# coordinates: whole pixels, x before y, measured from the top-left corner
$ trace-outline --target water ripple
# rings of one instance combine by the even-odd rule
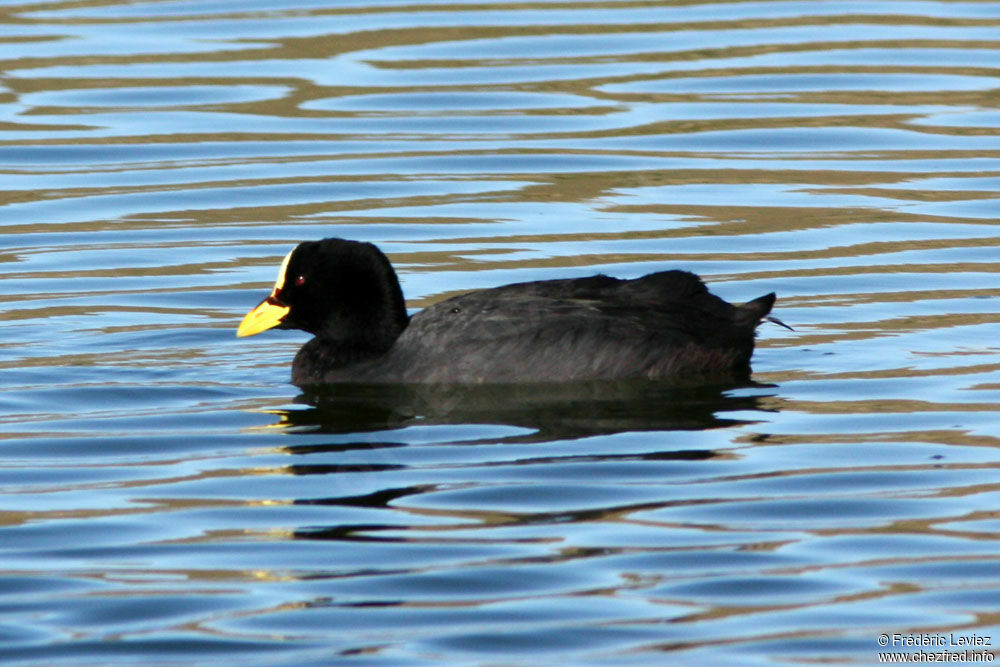
[[[336,657],[394,662],[754,662],[879,661],[878,651],[916,651],[887,637],[955,636],[967,644],[996,632],[1000,368],[996,275],[1000,150],[997,2],[504,2],[255,0],[238,5],[200,2],[4,4],[0,129],[0,637],[5,659],[26,664],[73,662],[327,662]],[[288,363],[304,336],[289,332],[237,342],[234,325],[270,286],[279,261],[297,241],[333,235],[374,241],[391,256],[413,309],[466,290],[518,281],[607,273],[628,278],[670,266],[697,271],[719,295],[737,303],[775,290],[778,315],[795,329],[760,328],[752,385],[679,389],[646,384],[501,388],[372,389],[302,395],[288,383]]]

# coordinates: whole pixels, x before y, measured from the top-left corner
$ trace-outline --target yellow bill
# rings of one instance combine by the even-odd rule
[[[269,297],[245,315],[238,328],[236,337],[244,337],[254,335],[278,325],[289,311],[289,307],[278,304]]]
[[[293,250],[286,255],[281,264],[276,282],[269,297],[245,315],[238,328],[236,336],[241,337],[251,336],[276,326],[281,323],[282,319],[286,316],[290,309],[278,300],[277,296],[284,287],[287,269]]]

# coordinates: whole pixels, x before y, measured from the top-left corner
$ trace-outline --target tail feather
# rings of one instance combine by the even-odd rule
[[[772,292],[763,296],[759,297],[737,307],[738,314],[736,318],[738,323],[749,328],[754,328],[769,314],[776,300],[776,294]]]
[[[737,307],[738,313],[736,318],[738,323],[747,328],[753,329],[764,321],[770,321],[790,330],[794,329],[770,314],[776,300],[776,296],[773,292],[757,298]]]
[[[765,320],[779,325],[791,331],[794,331],[794,329],[776,317],[772,316],[766,316]]]

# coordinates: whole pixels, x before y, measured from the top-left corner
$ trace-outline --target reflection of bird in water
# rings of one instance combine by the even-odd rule
[[[488,436],[477,430],[460,430],[458,438],[485,439],[494,444],[536,442],[627,432],[673,431],[699,431],[740,426],[757,420],[774,405],[775,386],[741,382],[738,392],[732,383],[691,386],[656,380],[625,380],[530,384],[362,384],[342,383],[310,387],[295,400],[303,406],[293,409],[265,410],[278,420],[255,428],[280,431],[291,436],[298,434],[350,434],[358,440],[335,440],[331,446],[342,447],[352,443],[364,448],[370,446],[374,438],[385,446],[400,446],[408,436],[395,434],[397,429],[450,425],[487,425]],[[683,442],[686,449],[688,439],[669,439],[673,449]],[[309,449],[312,445],[296,445]]]
[[[349,382],[380,383],[492,383],[567,382],[639,378],[681,380],[701,378],[747,380],[756,327],[769,313],[776,299],[773,292],[737,307],[711,294],[696,275],[681,271],[664,271],[628,281],[605,276],[520,283],[471,292],[439,302],[409,317],[397,277],[389,261],[374,245],[337,239],[300,243],[285,257],[272,293],[244,317],[236,335],[249,336],[273,327],[301,329],[315,335],[295,356],[291,380],[300,386]]]

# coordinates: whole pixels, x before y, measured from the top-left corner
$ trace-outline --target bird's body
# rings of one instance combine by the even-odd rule
[[[382,253],[369,244],[329,239],[300,245],[286,259],[272,295],[245,318],[241,336],[270,327],[302,328],[316,335],[300,349],[293,362],[292,381],[299,386],[338,383],[486,383],[567,382],[639,378],[681,380],[697,379],[742,380],[749,378],[755,328],[769,313],[776,297],[772,293],[737,307],[711,294],[696,275],[682,271],[664,271],[628,281],[601,275],[586,278],[525,282],[472,292],[441,301],[408,318],[395,274]],[[262,327],[249,323],[257,312],[268,307],[286,311],[273,323]]]

